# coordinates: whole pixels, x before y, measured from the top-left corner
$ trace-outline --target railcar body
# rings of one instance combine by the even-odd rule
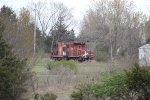
[[[93,53],[87,49],[87,47],[85,43],[83,42],[58,42],[57,48],[56,49],[52,51],[51,56],[51,58],[56,60],[65,59],[69,60],[69,59],[81,61],[89,60],[93,59]]]

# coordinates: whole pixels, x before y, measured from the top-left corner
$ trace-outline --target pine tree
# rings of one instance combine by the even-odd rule
[[[21,95],[25,92],[25,88],[24,87],[25,83],[28,78],[29,74],[29,71],[26,66],[26,60],[21,60],[14,55],[11,50],[11,47],[7,44],[3,38],[2,34],[4,30],[5,29],[3,25],[0,20],[0,100],[21,100]]]

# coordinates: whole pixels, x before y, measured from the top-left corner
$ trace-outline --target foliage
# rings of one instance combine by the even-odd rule
[[[44,43],[45,47],[44,50],[45,52],[49,52],[57,46],[58,41],[67,41],[68,42],[76,40],[75,39],[75,34],[73,28],[72,30],[68,30],[66,25],[64,21],[64,19],[61,23],[61,20],[59,23],[61,24],[56,23],[56,25],[54,25],[54,28],[53,26],[50,32],[51,35],[45,35],[45,37],[43,39],[44,39]],[[42,34],[41,33],[41,37],[42,39]]]
[[[144,28],[146,34],[145,39],[146,37],[146,43],[150,43],[150,33],[149,35],[150,31],[150,19],[146,22],[145,23],[145,28],[144,26],[145,30]]]
[[[34,31],[33,32],[34,28],[31,23],[31,16],[29,10],[25,8],[23,8],[20,10],[20,14],[17,22],[18,26],[15,26],[19,29],[15,31],[19,31],[20,34],[16,34],[14,35],[18,38],[14,40],[16,43],[16,45],[13,44],[13,48],[16,52],[14,53],[19,55],[19,56],[28,58],[31,57],[32,53],[33,55],[34,38],[34,33],[33,35]]]
[[[137,50],[142,43],[140,42],[144,40],[143,39],[141,35],[141,32],[144,33],[143,35],[145,35],[144,29],[143,24],[145,23],[146,19],[145,14],[140,11],[133,10],[137,8],[136,7],[134,4],[134,2],[125,0],[96,0],[92,5],[92,7],[88,9],[86,15],[85,13],[84,18],[81,25],[81,32],[80,36],[82,40],[89,41],[91,44],[92,42],[91,47],[93,47],[93,42],[95,43],[94,45],[100,44],[100,47],[105,48],[106,47],[113,58],[120,56],[123,51],[125,54],[125,56],[138,56],[138,54]]]
[[[66,67],[71,69],[72,70],[77,71],[77,68],[75,62],[71,60],[67,61],[68,60],[61,60],[59,61],[51,61],[47,64],[47,68],[50,70],[54,69],[55,68],[62,67]]]
[[[128,92],[128,90],[126,86],[126,78],[124,74],[116,73],[118,74],[116,74],[109,76],[105,77],[102,81],[104,82],[102,84],[94,85],[93,89],[95,90],[96,95],[102,98],[109,97],[112,99],[115,99],[117,97],[123,98],[124,94],[127,94]]]
[[[93,85],[95,84],[80,84],[76,89],[76,91],[73,91],[73,92],[70,97],[71,97],[71,100],[97,100],[98,98],[93,90]]]
[[[56,100],[57,98],[57,96],[55,94],[51,93],[46,93],[43,95],[35,94],[34,99],[35,100]]]
[[[138,65],[134,65],[134,67],[130,70],[123,73],[114,73],[109,75],[105,75],[103,78],[101,83],[92,84],[88,84],[80,85],[77,89],[77,91],[74,91],[71,96],[72,100],[96,100],[109,98],[113,100],[120,99],[128,99],[145,100],[149,100],[150,98],[150,71],[144,68],[140,68]],[[95,99],[87,98],[85,97],[89,97],[90,96]]]
[[[1,9],[0,14],[0,18],[2,22],[5,26],[5,29],[3,33],[3,37],[6,41],[8,44],[12,46],[12,49],[15,54],[18,57],[22,58],[26,58],[30,56],[33,51],[33,30],[34,28],[31,23],[31,18],[29,10],[28,10],[24,8],[21,9],[19,15],[17,19],[15,12],[10,8],[5,6],[4,5]]]
[[[0,11],[0,18],[5,26],[5,29],[3,33],[3,36],[7,43],[12,46],[13,51],[17,56],[21,58],[30,57],[33,52],[33,48],[34,42],[33,43],[34,33],[34,22],[32,18],[31,13],[28,9],[24,8],[21,8],[19,14],[18,18],[17,18],[15,13],[10,7],[4,6],[3,6]],[[37,16],[40,26],[41,29],[37,28],[39,27],[37,25],[36,32],[36,51],[39,52],[43,51],[45,52],[49,52],[53,50],[57,45],[57,42],[60,41],[74,41],[75,39],[74,29],[70,30],[68,29],[69,25],[67,22],[69,21],[69,24],[72,16],[72,15],[70,11],[67,7],[62,4],[57,4],[55,5],[51,5],[49,6],[54,6],[53,11],[54,9],[52,16],[57,18],[51,18],[45,19],[45,17],[41,19],[41,17],[44,15],[39,15],[38,8],[37,11]],[[54,21],[49,21],[52,20]]]
[[[102,51],[97,51],[94,53],[94,57],[96,61],[108,61],[109,60],[109,56],[108,52]]]
[[[57,21],[56,25],[53,26],[56,28],[51,29],[50,35],[51,34],[50,36],[48,35],[47,34],[45,42],[46,46],[46,52],[47,52],[53,49],[57,46],[58,41],[67,41],[68,42],[76,40],[75,39],[75,34],[73,28],[72,30],[68,30],[66,25],[64,21],[65,20],[58,22]]]
[[[5,18],[3,19],[8,18],[10,19],[10,21],[15,22],[16,22],[17,18],[16,19],[16,14],[15,14],[13,10],[12,12],[12,9],[4,5],[1,9],[0,12],[1,10],[0,14],[1,18]]]
[[[30,74],[30,73],[28,68],[27,70],[26,61],[25,59],[21,60],[15,56],[12,52],[12,51],[10,47],[5,41],[2,34],[4,30],[4,27],[2,23],[0,23],[0,99],[3,100],[21,100],[21,97],[22,95],[26,90],[24,86],[25,86],[25,82],[26,82]]]
[[[138,99],[145,100],[149,100],[150,98],[150,71],[147,67],[141,68],[140,68],[138,64],[135,64],[131,71],[127,71],[126,73],[127,79],[127,83],[128,87],[130,90],[135,92],[138,98]]]
[[[126,86],[125,76],[123,74],[117,73],[118,74],[114,74],[110,76],[111,75],[105,75],[102,80],[102,83],[98,84],[100,83],[94,84],[88,84],[80,85],[79,88],[76,89],[79,90],[75,92],[75,90],[72,94],[71,96],[73,99],[71,100],[99,100],[100,98],[102,99],[106,99],[104,98],[109,97],[113,99],[117,97],[122,95],[122,94],[126,92],[125,86]],[[79,98],[81,99],[78,99]]]
[[[52,51],[57,45],[58,41],[74,41],[75,37],[74,30],[70,30],[70,26],[72,22],[72,15],[71,10],[62,3],[57,3],[53,2],[49,4],[48,4],[41,2],[36,2],[38,3],[34,3],[34,4],[31,8],[37,10],[32,10],[35,12],[36,11],[38,24],[41,31],[41,33],[38,40],[38,44],[39,44],[38,49],[40,49],[42,48],[46,53]],[[47,12],[44,12],[42,11],[46,9],[52,9]],[[43,46],[41,43],[41,42],[44,43],[44,49]],[[41,48],[39,48],[40,45]]]
[[[45,41],[46,41],[47,36],[45,36],[45,34],[42,34],[42,33],[38,27],[36,28],[36,50],[37,52],[44,51],[46,50],[46,45],[48,46]],[[49,44],[50,45],[50,44]],[[50,46],[49,46],[50,47]]]

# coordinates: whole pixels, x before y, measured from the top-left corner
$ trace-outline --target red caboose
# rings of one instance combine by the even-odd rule
[[[87,47],[85,43],[83,42],[58,42],[57,48],[51,53],[51,58],[54,59],[58,60],[60,59],[64,59],[64,58],[69,60],[70,59],[82,61],[87,60],[89,60],[93,58],[93,54],[92,52],[87,50]]]

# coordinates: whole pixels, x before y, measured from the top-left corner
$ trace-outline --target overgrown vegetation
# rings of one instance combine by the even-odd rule
[[[94,53],[94,57],[96,61],[108,61],[109,59],[110,58],[108,53],[104,51],[97,51]]]
[[[144,68],[140,68],[138,65],[134,65],[134,66],[131,70],[120,73],[114,73],[109,75],[105,75],[103,78],[101,83],[91,84],[83,84],[78,87],[77,90],[73,92],[71,96],[72,100],[95,100],[104,99],[108,98],[112,100],[121,99],[125,99],[125,100],[129,99],[144,100],[149,100],[150,98],[150,71]]]
[[[134,94],[137,98],[139,100],[149,100],[150,98],[150,71],[148,67],[142,68],[138,67],[140,66],[136,64],[134,68],[130,71],[128,71],[126,72],[127,80],[127,84],[128,88],[130,91],[131,92],[132,90],[132,94]]]
[[[97,98],[94,91],[93,90],[93,84],[83,84],[79,85],[76,89],[76,91],[73,91],[73,92],[70,97],[71,97],[72,100],[97,100]]]
[[[3,6],[0,10],[0,18],[1,22],[5,25],[5,29],[3,33],[3,38],[6,42],[8,44],[12,46],[13,53],[18,57],[22,58],[26,58],[31,57],[33,50],[33,30],[34,28],[32,23],[31,22],[31,18],[29,10],[28,10],[24,8],[21,9],[19,13],[19,16],[17,17],[15,12],[9,7],[5,6]]]
[[[126,85],[124,84],[126,84],[125,77],[123,74],[117,73],[118,74],[114,74],[110,76],[111,75],[105,75],[102,80],[102,83],[92,84],[84,84],[80,85],[77,89],[77,91],[74,91],[71,96],[71,98],[74,98],[71,100],[94,100],[105,99],[109,97],[112,98],[112,99],[122,95],[123,90],[124,91],[126,91],[125,88]],[[122,92],[120,92],[121,90]]]
[[[96,47],[99,52],[101,50],[107,51],[110,55],[109,57],[115,58],[118,57],[138,56],[138,54],[137,50],[139,46],[146,43],[147,40],[147,43],[150,36],[149,33],[149,16],[145,15],[142,11],[139,11],[135,10],[137,7],[134,1],[122,0],[97,0],[99,1],[95,1],[87,11],[87,12],[84,16],[84,18],[81,25],[81,31],[80,38],[82,41],[84,40],[89,42],[89,45],[91,42],[90,48],[93,48],[93,51]],[[99,47],[97,48],[97,44]],[[141,38],[144,37],[145,39]]]
[[[72,70],[77,71],[77,67],[74,61],[70,60],[69,61],[65,60],[61,60],[59,61],[51,61],[47,64],[47,68],[50,70],[60,67],[63,67],[68,68]]]
[[[24,94],[31,84],[33,90],[32,92],[49,90],[50,89],[62,90],[63,94],[67,91],[72,89],[72,87],[80,82],[85,82],[90,84],[83,84],[77,87],[77,90],[72,93],[71,98],[74,100],[89,100],[112,99],[122,99],[129,100],[127,99],[146,100],[150,100],[150,71],[146,68],[140,68],[137,64],[131,69],[124,72],[115,73],[116,70],[120,71],[125,68],[121,66],[117,67],[120,63],[116,63],[115,60],[121,59],[129,65],[131,64],[129,62],[135,62],[138,55],[138,48],[142,45],[150,42],[150,20],[149,15],[137,10],[133,2],[126,0],[98,0],[93,3],[84,16],[83,20],[81,22],[80,33],[78,37],[75,36],[76,28],[71,25],[73,21],[72,10],[61,3],[52,3],[48,2],[46,3],[40,2],[31,4],[30,9],[26,8],[21,8],[19,13],[16,14],[10,7],[4,6],[0,9],[0,100],[20,100],[25,99],[24,97],[31,97]],[[39,52],[41,58],[42,57],[48,59],[47,54],[44,57],[40,54],[47,53],[48,53],[57,47],[57,42],[62,41],[70,42],[73,41],[81,41],[85,42],[91,51],[95,51],[94,53],[96,61],[101,61],[101,64],[96,62],[86,63],[88,62],[77,64],[79,69],[77,69],[75,61],[68,61],[64,60],[58,61],[51,61],[47,64],[46,62],[36,61]],[[57,96],[55,94],[47,93],[42,95],[36,94],[37,100],[56,100]],[[37,69],[33,70],[35,77],[28,81],[26,80],[31,76],[30,70],[28,67],[34,64],[37,65]],[[112,74],[105,74],[100,83],[90,83],[95,82],[100,78],[99,74],[108,71]],[[114,59],[114,63],[108,64],[110,59]],[[36,55],[33,58],[33,51]],[[34,52],[34,47],[36,47],[36,52]],[[108,60],[107,64],[103,62]],[[36,31],[36,38],[34,32],[34,31]],[[26,58],[29,58],[27,63]],[[126,69],[129,68],[125,65]],[[37,20],[33,19],[37,17]],[[35,64],[37,62],[40,64]]]
[[[51,93],[46,93],[42,95],[41,95],[37,93],[36,95],[35,93],[34,100],[56,100],[57,98],[57,96],[55,94]]]
[[[2,34],[5,28],[1,21],[0,22],[0,100],[22,100],[22,94],[26,91],[25,86],[26,81],[28,78],[30,74],[29,70],[26,65],[26,61],[25,59],[21,60],[15,56],[12,52],[12,50],[8,44],[5,41]]]

